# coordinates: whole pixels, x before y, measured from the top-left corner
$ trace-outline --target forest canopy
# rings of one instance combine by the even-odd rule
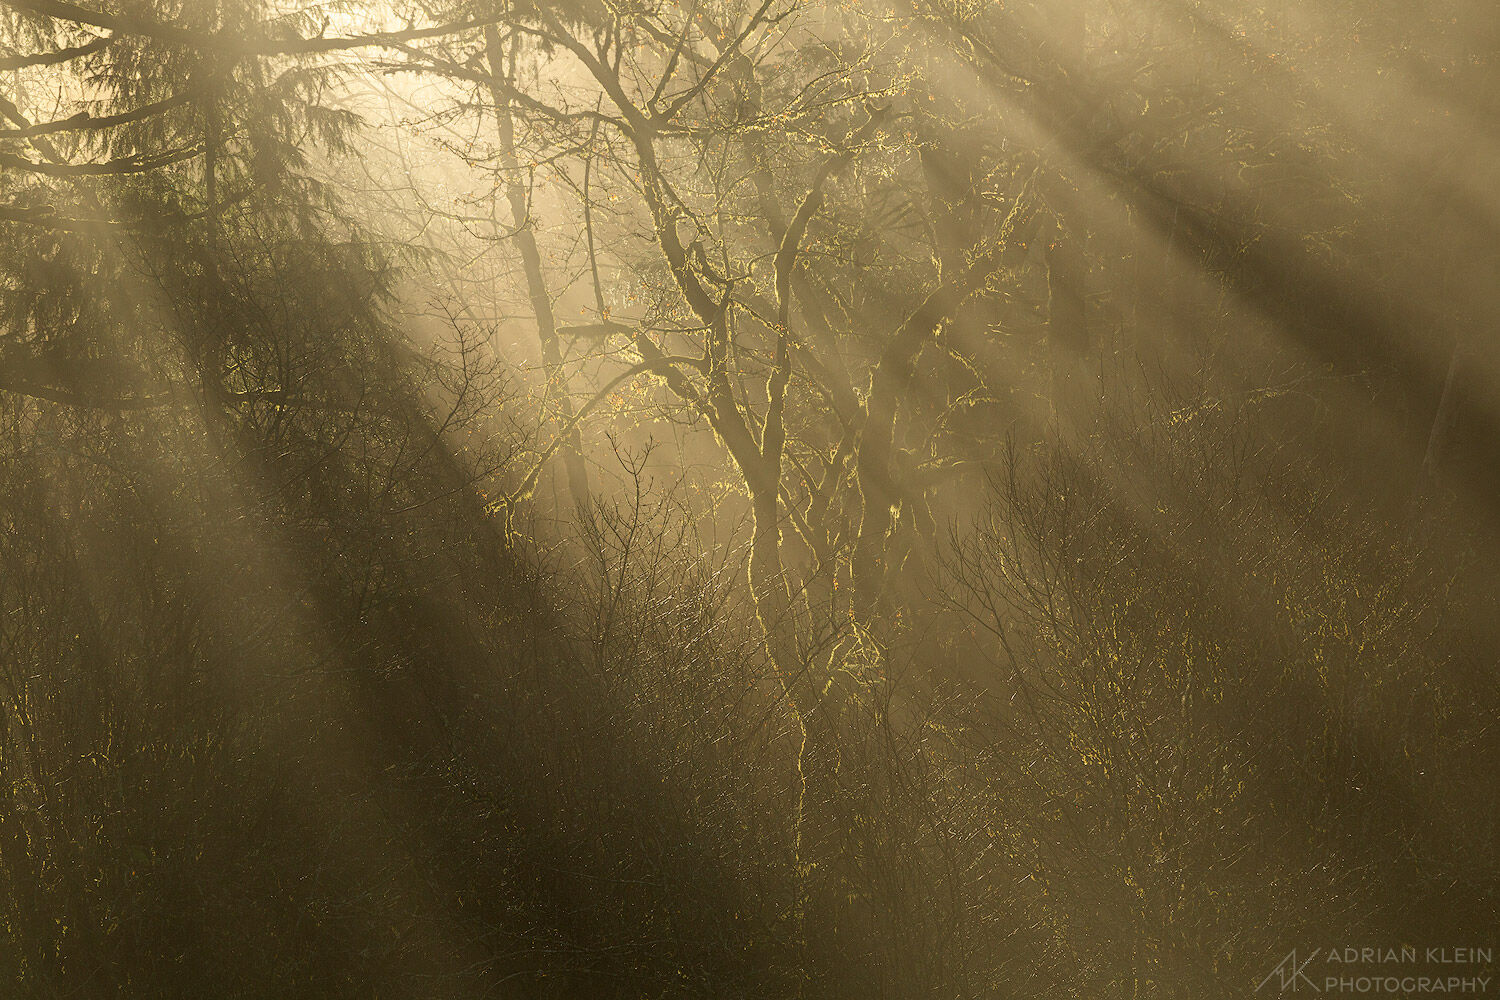
[[[1334,993],[1310,953],[1339,946],[1478,948],[1457,963],[1415,958],[1402,975],[1486,979],[1500,913],[1500,699],[1492,676],[1500,634],[1500,353],[1482,347],[1500,318],[1500,15],[1488,0],[334,0],[0,0],[0,984],[16,997],[1112,997],[1250,995],[1293,951],[1310,984]]]

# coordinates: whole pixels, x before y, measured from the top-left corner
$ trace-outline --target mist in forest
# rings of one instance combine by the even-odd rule
[[[0,0],[0,994],[22,998],[1118,998],[1500,991],[1500,686],[1500,9],[1473,0]]]

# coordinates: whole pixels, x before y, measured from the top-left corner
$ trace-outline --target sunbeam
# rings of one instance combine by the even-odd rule
[[[1500,645],[1500,354],[1487,350],[1499,297],[1500,12],[1476,0],[0,0],[0,964],[5,996],[944,998],[1490,992],[1500,890],[1496,658]]]

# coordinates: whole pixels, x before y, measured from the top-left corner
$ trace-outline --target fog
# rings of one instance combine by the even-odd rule
[[[16,997],[1191,997],[1269,992],[1489,992],[1500,880],[1496,833],[1500,512],[1500,353],[1484,348],[1498,319],[1500,15],[1484,0],[978,0],[625,0],[281,3],[252,0],[0,0],[0,983]]]

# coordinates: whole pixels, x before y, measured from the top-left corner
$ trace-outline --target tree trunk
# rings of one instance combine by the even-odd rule
[[[1431,427],[1426,451],[1421,466],[1422,470],[1426,475],[1434,477],[1438,474],[1454,421],[1454,411],[1456,403],[1456,384],[1461,365],[1462,341],[1454,345],[1441,394]]]
[[[1086,262],[1073,236],[1058,228],[1045,254],[1048,286],[1048,312],[1047,342],[1051,371],[1053,412],[1057,427],[1061,430],[1076,428],[1085,416],[1090,402],[1088,365],[1090,338],[1087,319]]]
[[[486,53],[491,78],[490,89],[497,120],[500,163],[514,230],[513,239],[521,256],[528,294],[536,321],[549,393],[557,399],[560,423],[567,437],[562,453],[572,499],[578,511],[586,511],[590,501],[590,488],[582,451],[581,436],[575,421],[575,409],[562,363],[555,315],[550,298],[534,233],[527,189],[521,180],[509,100],[497,83],[505,77],[505,58],[501,39],[497,26],[491,25],[485,28]]]

